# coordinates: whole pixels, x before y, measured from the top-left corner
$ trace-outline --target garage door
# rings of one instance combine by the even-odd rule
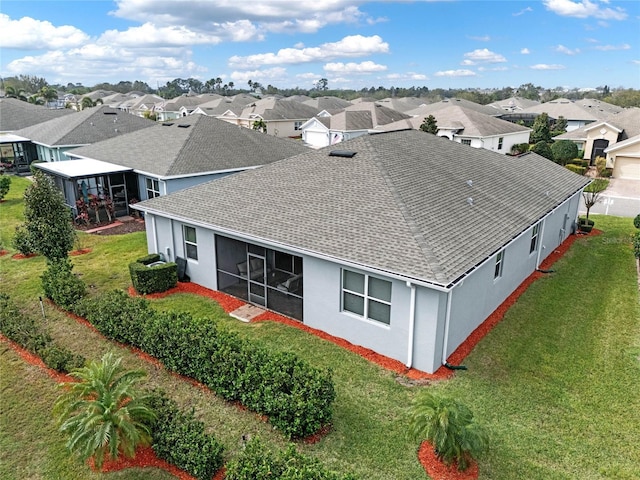
[[[616,159],[615,166],[613,172],[613,177],[616,178],[627,179],[640,180],[640,158],[617,157]]]

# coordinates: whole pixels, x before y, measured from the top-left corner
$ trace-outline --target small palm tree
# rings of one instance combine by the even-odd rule
[[[452,398],[429,392],[425,392],[414,400],[409,433],[415,439],[425,439],[434,447],[437,457],[448,465],[456,462],[459,470],[465,470],[470,466],[470,461],[485,450],[488,442],[485,434],[478,424],[474,421],[472,412],[465,406]]]
[[[93,457],[96,468],[101,469],[106,454],[114,460],[121,453],[128,457],[133,457],[137,446],[151,444],[151,432],[150,425],[157,416],[148,405],[149,396],[139,395],[133,385],[146,375],[143,371],[122,371],[121,358],[117,358],[111,353],[106,353],[100,362],[92,361],[85,367],[75,370],[69,374],[80,381],[61,384],[60,387],[66,390],[56,401],[54,411],[59,417],[60,431],[69,436],[66,446],[70,451],[79,455],[83,461]]]

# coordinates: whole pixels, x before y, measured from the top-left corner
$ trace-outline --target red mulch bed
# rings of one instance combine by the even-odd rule
[[[36,256],[38,255],[35,253],[31,253],[26,255],[19,253],[17,253],[12,256],[12,259],[19,260],[32,258]]]
[[[82,249],[78,249],[70,252],[69,255],[73,256],[77,256],[87,254],[91,252],[93,250],[90,248],[86,248]]]
[[[50,368],[43,362],[41,358],[25,349],[16,343],[1,334],[0,335],[0,340],[6,343],[27,363],[41,368],[54,380],[59,383],[64,383],[74,381],[73,377],[59,372]]]
[[[425,441],[420,446],[418,452],[418,459],[431,479],[436,480],[474,480],[478,478],[479,472],[477,463],[473,462],[466,471],[458,471],[456,464],[448,466],[439,460],[436,455],[433,446],[429,443]]]
[[[7,250],[0,250],[0,256],[3,256],[9,253],[9,251]]]

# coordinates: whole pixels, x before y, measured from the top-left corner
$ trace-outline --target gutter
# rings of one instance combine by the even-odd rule
[[[407,360],[406,367],[411,369],[413,360],[413,350],[415,326],[416,287],[416,286],[409,281],[407,281],[406,284],[411,290],[410,304],[409,329]]]

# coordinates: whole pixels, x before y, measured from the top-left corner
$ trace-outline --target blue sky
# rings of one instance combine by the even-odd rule
[[[397,87],[424,86],[431,88],[499,88],[530,83],[544,87],[592,88],[604,85],[640,89],[640,2],[636,0],[450,1],[402,0],[375,1],[357,0],[116,0],[48,1],[2,0],[0,7],[0,73],[3,77],[21,74],[43,76],[51,83],[80,82],[87,86],[108,82],[143,80],[153,88],[177,77],[205,80],[217,77],[246,89],[248,80],[283,88],[295,87],[310,88],[319,78],[327,78],[329,88]]]

